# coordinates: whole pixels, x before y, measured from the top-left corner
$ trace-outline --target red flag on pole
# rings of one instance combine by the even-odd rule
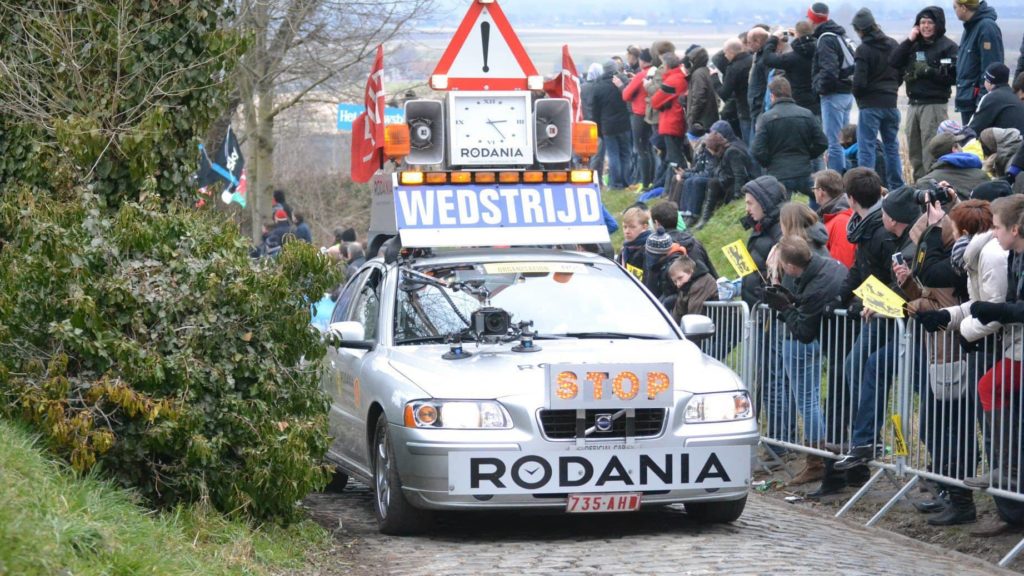
[[[544,87],[545,92],[551,97],[563,97],[570,100],[573,112],[573,121],[578,122],[583,120],[580,96],[580,83],[575,64],[570,55],[568,45],[563,45],[562,54],[562,71],[552,79],[545,82]]]
[[[382,151],[384,143],[384,122],[385,96],[382,84],[383,64],[383,45],[379,45],[374,63],[366,86],[364,100],[365,110],[354,120],[352,129],[351,172],[352,180],[358,182],[368,182],[382,163]]]

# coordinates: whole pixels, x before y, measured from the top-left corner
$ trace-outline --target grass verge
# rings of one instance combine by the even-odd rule
[[[230,574],[263,575],[301,566],[309,553],[330,546],[330,534],[308,519],[287,527],[268,525],[256,527],[197,505],[157,513],[144,507],[133,493],[91,476],[81,477],[50,457],[24,428],[0,417],[0,576],[69,575],[226,575]]]

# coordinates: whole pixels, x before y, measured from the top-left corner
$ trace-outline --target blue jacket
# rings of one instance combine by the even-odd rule
[[[971,19],[964,23],[964,33],[961,39],[957,61],[957,86],[955,105],[957,111],[974,111],[981,96],[985,94],[983,75],[984,71],[991,63],[998,62],[1002,63],[1004,59],[1004,50],[1001,32],[996,22],[997,12],[982,0],[977,11]]]

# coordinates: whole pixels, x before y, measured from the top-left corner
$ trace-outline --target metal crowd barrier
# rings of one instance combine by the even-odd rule
[[[1021,469],[1024,402],[1021,386],[1024,325],[1004,326],[966,350],[957,327],[929,334],[913,320],[849,317],[843,309],[823,320],[816,342],[800,343],[773,311],[763,304],[748,313],[742,302],[708,303],[705,308],[716,324],[717,335],[701,344],[705,352],[727,363],[749,384],[759,418],[763,444],[778,462],[787,450],[835,459],[857,445],[874,445],[875,455],[869,466],[875,471],[835,515],[842,516],[885,477],[900,488],[866,524],[876,523],[922,479],[933,492],[937,486],[979,489],[995,498],[1000,515],[1014,525],[1024,523],[1024,473]],[[1004,567],[1024,549],[1024,539],[998,563]]]

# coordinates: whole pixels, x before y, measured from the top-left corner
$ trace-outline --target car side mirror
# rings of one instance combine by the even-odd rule
[[[328,328],[327,335],[330,340],[330,344],[339,348],[348,348],[370,350],[374,349],[374,342],[365,339],[365,330],[362,324],[356,321],[332,322]]]
[[[713,336],[716,330],[714,322],[708,316],[696,314],[683,315],[680,322],[680,326],[687,339],[695,342],[699,342]]]

